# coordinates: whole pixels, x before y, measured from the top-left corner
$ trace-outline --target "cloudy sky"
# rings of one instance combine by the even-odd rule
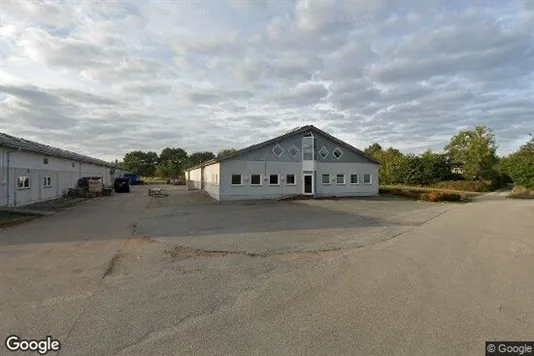
[[[189,152],[246,146],[310,123],[361,148],[373,142],[417,153],[429,148],[440,151],[453,133],[479,123],[495,128],[502,155],[518,147],[534,129],[534,0],[525,2],[502,0],[488,1],[384,0],[348,1],[232,0],[184,2],[180,1],[92,1],[62,2],[5,0],[0,8],[1,102],[0,131],[106,159],[121,158],[127,151],[138,149],[159,151],[166,146],[186,148]]]

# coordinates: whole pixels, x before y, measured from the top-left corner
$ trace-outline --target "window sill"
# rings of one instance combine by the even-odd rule
[[[263,185],[261,184],[250,184],[251,187],[260,187]]]
[[[22,188],[17,187],[17,190],[30,190],[31,188],[30,187],[26,187]]]
[[[52,188],[52,186],[43,186],[43,188]]]
[[[371,183],[362,183],[365,185],[374,185]]]
[[[280,184],[269,184],[269,186],[280,186]]]
[[[231,186],[238,187],[240,187],[244,185],[242,184],[231,184]]]
[[[350,185],[361,185],[358,183],[350,183]]]
[[[327,185],[331,185],[331,183],[323,183],[321,184],[326,186]]]
[[[336,185],[340,186],[343,185],[347,185],[344,183],[336,183]]]
[[[286,186],[296,186],[296,183],[286,183]]]

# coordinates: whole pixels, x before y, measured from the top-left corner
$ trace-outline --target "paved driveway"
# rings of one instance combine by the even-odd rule
[[[167,198],[150,201],[143,186],[132,193],[90,201],[78,207],[24,225],[0,231],[0,302],[1,336],[13,333],[29,338],[52,335],[63,343],[62,355],[211,355],[215,354],[308,355],[482,355],[486,339],[530,340],[534,324],[534,238],[534,201],[484,201],[463,205],[451,205],[379,200],[291,202],[246,205],[242,203],[216,204],[198,195],[177,191]],[[231,244],[224,240],[242,234],[258,242],[261,236],[274,236],[267,245],[247,244],[245,236],[235,237]],[[283,243],[296,235],[299,243]],[[365,231],[381,233],[367,238]],[[199,248],[213,246],[207,251]]]

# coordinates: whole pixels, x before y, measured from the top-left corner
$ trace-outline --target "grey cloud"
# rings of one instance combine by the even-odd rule
[[[292,106],[299,105],[303,106],[317,104],[320,100],[328,95],[328,90],[322,84],[318,83],[299,83],[294,87],[287,91],[280,94],[275,95],[274,98],[277,102]]]

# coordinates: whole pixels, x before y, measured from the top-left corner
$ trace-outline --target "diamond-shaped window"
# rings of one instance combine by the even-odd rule
[[[324,159],[326,159],[329,154],[329,153],[328,149],[324,146],[322,146],[322,148],[318,151],[320,152],[318,152],[320,156]]]
[[[288,151],[289,154],[294,158],[298,155],[299,151],[300,150],[296,147],[298,146],[293,145]]]
[[[274,154],[278,157],[280,157],[284,151],[283,147],[278,144],[272,149],[274,150],[272,150]]]
[[[336,159],[338,159],[343,155],[343,151],[338,147],[333,151],[333,155],[334,155]]]

